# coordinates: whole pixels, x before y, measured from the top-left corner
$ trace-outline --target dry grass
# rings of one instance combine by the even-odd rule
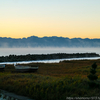
[[[100,60],[76,60],[74,61],[63,61],[59,63],[37,63],[23,64],[26,65],[39,66],[39,68],[37,72],[36,72],[32,74],[37,74],[41,75],[50,76],[58,77],[65,76],[67,75],[72,77],[73,76],[79,76],[77,75],[81,76],[80,75],[84,77],[88,77],[86,76],[88,75],[90,70],[90,66],[95,62],[96,62],[98,66],[97,71],[98,76],[100,73]],[[14,65],[6,65],[5,72],[15,72]]]
[[[39,68],[37,72],[31,73],[19,73],[15,72],[14,65],[6,65],[5,70],[4,72],[0,72],[0,88],[4,89],[8,91],[14,92],[21,95],[25,95],[35,99],[38,100],[65,100],[66,97],[70,97],[77,96],[75,97],[82,96],[99,96],[100,94],[100,87],[94,89],[90,89],[88,85],[88,80],[87,75],[89,75],[91,66],[94,62],[96,62],[98,66],[97,69],[97,74],[99,77],[100,80],[100,60],[78,60],[76,61],[63,61],[59,63],[33,63],[27,64],[25,65],[39,66]]]

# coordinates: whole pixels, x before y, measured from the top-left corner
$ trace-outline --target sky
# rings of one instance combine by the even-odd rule
[[[34,35],[35,36],[41,37],[48,36],[46,37],[53,36],[63,37],[74,38],[100,38],[100,0],[0,0],[0,37],[5,37],[20,38],[32,36]]]

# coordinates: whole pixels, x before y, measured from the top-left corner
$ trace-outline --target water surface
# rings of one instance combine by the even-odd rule
[[[100,48],[0,48],[0,56],[6,56],[11,54],[12,56],[12,54],[16,55],[20,55],[33,54],[44,54],[59,53],[96,53],[100,55]],[[27,61],[15,62],[3,62],[3,64],[9,64],[24,63],[39,62],[50,63],[55,63],[56,62],[57,63],[64,60],[78,60],[91,59],[89,60],[94,59],[100,59],[100,57],[91,57],[87,58],[76,58],[64,59],[60,59],[46,60],[31,61]]]
[[[33,54],[44,54],[59,53],[95,53],[100,54],[100,48],[66,48],[62,47],[64,48],[0,48],[0,56],[6,56],[11,54],[12,56],[12,54],[16,55],[20,55]]]

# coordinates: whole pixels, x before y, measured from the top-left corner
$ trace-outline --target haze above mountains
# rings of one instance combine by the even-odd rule
[[[78,38],[73,38],[71,39],[63,37],[58,37],[54,36],[50,37],[43,37],[41,38],[36,36],[33,36],[29,37],[20,39],[22,38],[15,39],[15,38],[0,37],[0,47],[11,47],[9,48],[14,47],[100,47],[100,39],[94,39],[84,38],[86,39]]]

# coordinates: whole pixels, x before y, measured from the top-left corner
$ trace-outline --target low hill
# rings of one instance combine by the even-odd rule
[[[20,39],[22,38],[16,39],[14,38],[0,37],[0,47],[100,47],[100,39],[94,39],[84,38],[86,39],[78,38],[73,38],[71,39],[63,37],[58,37],[54,36],[50,37],[43,37],[41,38],[36,36],[32,36],[30,37],[24,38]]]

